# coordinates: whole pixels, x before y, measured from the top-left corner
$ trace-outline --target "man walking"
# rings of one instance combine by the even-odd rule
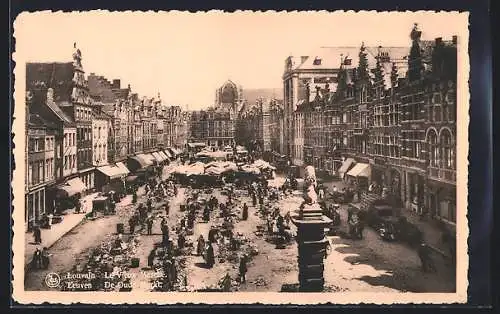
[[[33,232],[34,240],[35,244],[41,244],[42,241],[41,236],[41,230],[39,226],[37,225],[36,224],[33,228]]]
[[[240,282],[242,283],[246,282],[247,263],[247,255],[245,254],[241,257],[239,267],[239,274]]]
[[[162,223],[161,229],[162,233],[162,242],[163,246],[167,246],[169,242],[169,229],[167,224],[166,223]]]

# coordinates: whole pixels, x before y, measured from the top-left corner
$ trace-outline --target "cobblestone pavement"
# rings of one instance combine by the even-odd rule
[[[446,264],[436,261],[437,273],[421,273],[419,259],[415,251],[401,243],[385,243],[371,228],[366,228],[364,239],[356,241],[339,237],[329,237],[332,249],[325,261],[325,277],[326,287],[330,291],[377,292],[406,291],[417,292],[450,292],[455,290],[455,281],[452,270]],[[243,193],[237,199],[236,214],[240,215],[239,210],[245,201],[249,207],[249,220],[236,222],[234,232],[243,234],[259,253],[249,263],[246,283],[236,284],[239,264],[226,261],[222,261],[217,258],[219,248],[215,247],[216,263],[212,269],[205,269],[203,258],[193,254],[187,255],[185,261],[188,287],[190,291],[216,286],[224,275],[229,274],[235,283],[234,290],[245,291],[280,291],[283,284],[296,284],[298,280],[297,255],[297,246],[294,240],[283,249],[276,249],[275,245],[266,240],[266,235],[256,234],[257,226],[265,224],[257,214],[257,208],[253,207],[249,197]],[[132,210],[129,195],[117,208],[117,214],[82,224],[66,235],[49,250],[52,256],[49,270],[29,272],[26,277],[26,290],[46,290],[44,283],[45,274],[50,271],[61,272],[69,270],[77,259],[84,258],[89,249],[110,234],[115,232],[117,223],[126,221]],[[147,263],[147,256],[155,243],[161,240],[159,221],[154,224],[152,236],[142,235],[137,253],[140,260],[140,267],[132,271],[139,272],[133,289],[144,291],[152,290],[145,272],[140,272]],[[187,238],[196,246],[196,240],[201,233],[206,239],[211,225],[218,222],[216,209],[209,223],[204,223],[198,218],[192,235]],[[171,201],[171,211],[168,219],[170,227],[174,225],[181,215],[179,205],[183,203],[188,192],[181,188],[177,197]],[[283,214],[287,211],[297,209],[302,200],[299,193],[280,200],[277,204]],[[342,223],[345,227],[347,213],[344,205],[341,210]],[[212,193],[222,202],[227,198],[217,190]],[[174,242],[177,236],[171,232]],[[291,232],[296,232],[292,225]]]

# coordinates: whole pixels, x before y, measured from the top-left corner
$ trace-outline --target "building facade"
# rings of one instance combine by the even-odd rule
[[[181,132],[182,123],[183,116],[182,114],[183,112],[180,106],[168,106],[164,108],[164,139],[165,147],[178,147],[179,143],[177,142]],[[181,147],[184,147],[184,144],[181,144]]]
[[[157,112],[156,107],[156,100],[145,97],[141,100],[141,105],[139,109],[141,121],[142,131],[142,148],[143,152],[150,152],[157,148],[157,131],[156,116]]]
[[[252,152],[260,152],[265,153],[270,152],[274,152],[278,153],[280,148],[280,141],[282,141],[282,122],[283,114],[280,100],[270,99],[258,98],[255,104],[251,105],[249,103],[245,103],[240,111],[238,119],[236,140],[237,144],[244,146]]]
[[[294,163],[299,164],[303,164],[303,134],[296,134],[293,132],[304,130],[302,125],[294,125],[295,121],[300,124],[303,118],[301,111],[297,111],[299,105],[307,101],[311,101],[315,97],[314,92],[317,86],[324,87],[325,84],[336,82],[336,78],[338,71],[338,62],[341,53],[338,48],[332,48],[326,47],[320,49],[313,54],[306,56],[289,56],[285,61],[285,66],[282,78],[283,82],[284,127],[284,151],[279,152],[290,156]],[[306,89],[309,88],[312,92],[306,97]],[[349,48],[342,48],[348,52],[353,49]],[[305,99],[308,97],[312,99]]]
[[[421,33],[416,26],[411,33],[411,47],[366,47],[362,44],[356,53],[342,53],[340,63],[334,83],[311,87],[311,81],[304,80],[304,96],[298,96],[303,91],[293,91],[293,87],[300,87],[299,83],[295,84],[293,80],[285,82],[285,91],[291,101],[295,92],[299,100],[294,112],[293,127],[294,163],[313,165],[319,173],[337,174],[341,172],[366,187],[371,183],[377,183],[387,188],[393,197],[404,207],[419,213],[426,210],[433,216],[454,226],[456,214],[456,115],[457,36],[447,41],[440,38],[430,41],[421,40]],[[349,170],[358,165],[367,170],[356,174]],[[352,166],[341,169],[352,160]]]
[[[284,119],[283,102],[280,100],[273,99],[270,103],[269,113],[270,151],[278,154],[283,151],[284,141]]]
[[[108,150],[109,140],[108,138],[111,118],[102,111],[102,106],[96,104],[93,112],[92,127],[92,136],[93,158],[93,163],[94,167],[97,167],[106,165],[109,163],[108,158]]]
[[[79,176],[86,188],[86,193],[94,188],[94,173],[95,169],[93,165],[92,146],[92,121],[93,101],[89,94],[87,81],[85,78],[82,62],[82,52],[75,46],[75,50],[73,54],[73,61],[71,65],[72,69],[71,88],[69,97],[69,101],[64,101],[58,102],[59,107],[75,122],[76,126],[77,167]],[[69,149],[73,144],[73,137],[69,133],[67,145]],[[73,161],[69,160],[70,168]]]
[[[51,144],[53,145],[54,137],[47,134],[47,129],[45,126],[45,122],[38,114],[29,114],[27,121],[27,162],[25,182],[26,191],[25,192],[25,221],[27,229],[30,230],[34,223],[38,221],[42,215],[46,212],[46,200],[45,202],[46,193],[45,189],[48,181],[54,179],[50,172],[51,166],[53,171],[53,159],[54,147],[50,153]],[[26,103],[29,108],[31,99]],[[49,157],[52,152],[52,159]]]
[[[216,90],[216,94],[215,105],[210,107],[206,110],[194,111],[183,118],[189,121],[189,134],[187,142],[193,143],[197,142],[204,143],[208,146],[217,147],[230,146],[234,146],[236,143],[238,116],[243,104],[243,97],[242,88],[238,86],[233,82],[229,80]]]
[[[54,101],[54,90],[47,87],[44,80],[40,80],[40,73],[44,73],[43,68],[33,64],[27,64],[27,85],[28,95],[26,103],[28,115],[26,135],[27,139],[26,149],[27,155],[26,190],[25,217],[28,229],[35,223],[37,223],[43,214],[50,214],[54,212],[56,201],[55,193],[59,186],[63,185],[69,180],[74,179],[78,180],[76,146],[76,126],[69,116],[64,113]]]
[[[132,121],[133,113],[133,108],[130,84],[127,88],[121,88],[121,80],[113,78],[112,82],[101,76],[91,73],[88,77],[89,94],[97,101],[102,104],[102,112],[106,115],[111,116],[110,124],[110,129],[108,135],[107,153],[109,163],[124,161],[127,157],[134,154],[134,142]]]

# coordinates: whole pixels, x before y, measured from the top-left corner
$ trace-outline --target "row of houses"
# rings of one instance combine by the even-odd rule
[[[189,116],[178,106],[163,106],[160,95],[152,98],[144,97],[140,98],[137,93],[132,93],[130,86],[121,89],[120,80],[110,81],[93,73],[86,77],[82,65],[82,52],[75,46],[72,62],[26,63],[26,142],[25,161],[26,165],[25,190],[25,221],[28,227],[39,220],[44,214],[49,214],[63,207],[61,199],[69,197],[79,197],[91,192],[99,191],[112,180],[117,179],[122,181],[130,172],[154,164],[161,164],[176,158],[177,154],[184,148],[187,140]]]
[[[403,206],[418,212],[427,209],[433,216],[454,225],[456,217],[456,99],[457,69],[457,36],[446,41],[439,37],[431,41],[421,40],[422,33],[416,24],[411,33],[411,47],[358,47],[356,53],[342,47],[333,49],[341,61],[329,71],[321,66],[326,61],[319,56],[304,57],[293,65],[288,58],[284,77],[285,93],[285,153],[289,153],[295,165],[313,165],[320,173],[339,176],[344,179],[352,179],[360,186],[366,188],[373,183],[386,187],[400,200]],[[319,68],[314,71],[303,71],[309,66]]]

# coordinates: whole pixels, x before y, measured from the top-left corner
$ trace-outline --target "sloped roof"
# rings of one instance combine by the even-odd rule
[[[293,59],[296,63],[295,69],[307,70],[322,69],[336,69],[340,68],[341,60],[346,58],[346,57],[352,60],[352,66],[356,67],[359,62],[359,57],[360,47],[352,47],[347,46],[343,47],[320,47],[303,59],[294,57]],[[391,59],[397,62],[404,62],[404,61],[409,53],[410,47],[366,47],[368,63],[369,68],[375,67],[376,63],[376,57],[379,52],[388,52]],[[315,60],[321,60],[321,62],[315,62]]]
[[[65,126],[67,126],[71,127],[75,125],[74,122],[71,117],[70,117],[56,104],[52,102],[48,101],[47,100],[46,104],[56,116],[58,116]]]
[[[41,128],[45,127],[45,122],[46,122],[40,115],[36,114],[29,114],[28,126],[31,127],[36,127]]]
[[[49,87],[54,89],[54,102],[71,102],[71,97],[73,86],[74,67],[72,62],[60,63],[55,62],[51,63],[26,63],[26,89],[46,91]]]

